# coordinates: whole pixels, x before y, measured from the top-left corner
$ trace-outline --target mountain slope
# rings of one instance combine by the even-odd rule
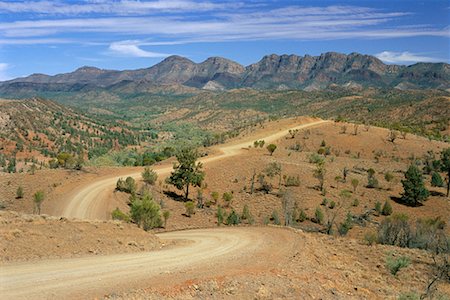
[[[37,74],[0,83],[0,94],[7,96],[16,96],[24,91],[61,92],[103,88],[107,90],[112,86],[119,84],[123,86],[129,84],[133,86],[132,90],[139,92],[152,86],[171,85],[179,85],[216,90],[221,90],[247,87],[261,89],[290,89],[321,90],[336,84],[345,87],[368,87],[410,89],[431,88],[446,89],[450,88],[450,65],[445,63],[420,63],[409,66],[387,65],[374,56],[352,53],[348,55],[334,52],[329,52],[317,56],[277,55],[273,54],[265,56],[258,62],[245,67],[233,61],[219,57],[212,57],[200,63],[196,63],[186,58],[178,56],[170,56],[159,63],[149,68],[134,70],[117,71],[113,70],[104,70],[92,67],[83,67],[69,73],[52,76]],[[146,83],[136,86],[136,82]]]

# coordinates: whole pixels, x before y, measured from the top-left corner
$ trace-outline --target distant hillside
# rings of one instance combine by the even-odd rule
[[[60,153],[65,152],[86,158],[108,152],[112,149],[120,149],[130,145],[136,145],[150,137],[139,132],[122,121],[102,121],[88,117],[72,109],[52,101],[36,98],[22,100],[0,100],[0,171],[7,166],[7,162],[14,158],[18,161],[35,163],[46,162]]]
[[[132,92],[143,92],[158,86],[170,86],[175,85],[217,91],[239,88],[272,89],[284,90],[289,89],[301,89],[306,91],[323,90],[337,85],[344,88],[359,89],[367,87],[407,89],[419,89],[430,88],[446,90],[450,88],[450,65],[445,63],[420,63],[409,66],[387,65],[374,56],[352,53],[348,55],[333,52],[329,52],[317,56],[277,55],[273,54],[264,57],[258,62],[245,67],[233,61],[219,57],[212,57],[200,63],[196,63],[186,58],[178,56],[171,56],[150,68],[120,71],[99,69],[94,67],[83,67],[69,73],[52,76],[37,74],[0,83],[0,95],[14,97],[33,92],[41,93],[50,92],[65,92],[88,91],[102,89],[112,92],[118,88]]]

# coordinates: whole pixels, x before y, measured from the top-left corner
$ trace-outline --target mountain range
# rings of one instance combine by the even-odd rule
[[[227,90],[236,88],[273,89],[281,90],[290,89],[301,89],[306,91],[321,90],[336,86],[353,89],[359,89],[367,87],[407,89],[418,89],[429,88],[446,90],[450,89],[450,65],[446,63],[419,63],[409,66],[384,64],[381,60],[373,56],[356,53],[344,54],[333,52],[328,52],[317,56],[277,55],[273,54],[265,56],[258,62],[245,67],[236,62],[220,57],[212,57],[200,63],[196,63],[184,57],[178,56],[170,56],[154,66],[142,69],[121,71],[100,69],[93,67],[82,67],[72,72],[51,76],[43,74],[34,74],[26,77],[0,82],[0,94],[9,96],[22,92],[61,92],[86,91],[100,89],[113,90],[124,90],[135,92],[140,92],[156,86],[180,86],[210,90]]]

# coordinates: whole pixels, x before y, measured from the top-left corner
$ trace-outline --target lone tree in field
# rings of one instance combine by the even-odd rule
[[[405,204],[412,206],[416,206],[420,204],[427,199],[429,195],[429,191],[425,188],[422,174],[416,165],[411,165],[405,174],[405,179],[401,181],[404,189],[404,191],[401,198]]]
[[[171,175],[168,179],[168,183],[172,184],[178,189],[184,191],[184,197],[185,201],[188,201],[189,193],[189,189],[191,185],[195,187],[200,187],[205,177],[205,173],[201,170],[202,166],[201,162],[196,162],[199,156],[198,152],[196,149],[185,147],[180,149],[176,155],[178,162],[174,164],[174,170]]]
[[[158,176],[156,172],[150,168],[145,168],[142,174],[143,181],[147,184],[153,185],[156,183]]]
[[[276,150],[277,146],[274,144],[269,144],[266,148],[272,157],[274,151]]]
[[[45,195],[43,191],[37,191],[33,196],[33,200],[35,205],[34,212],[38,214],[42,213],[41,212],[41,205],[45,198]]]
[[[316,168],[314,171],[313,175],[319,182],[319,188],[323,193],[324,187],[325,175],[326,171],[325,166],[325,161],[323,160],[319,160],[316,164]]]
[[[446,196],[449,197],[450,189],[450,148],[447,148],[441,152],[441,170],[446,173],[446,175],[447,191]]]

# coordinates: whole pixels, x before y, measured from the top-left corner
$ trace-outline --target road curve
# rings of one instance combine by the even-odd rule
[[[273,262],[274,252],[278,253],[280,243],[286,244],[289,237],[290,231],[274,228],[265,228],[250,227],[246,228],[220,228],[170,232],[157,235],[162,240],[184,240],[181,246],[150,252],[65,259],[57,259],[33,262],[5,264],[0,267],[0,299],[83,299],[101,296],[107,293],[125,291],[131,288],[154,286],[159,282],[165,285],[169,276],[171,285],[177,280],[182,281],[192,278],[192,272],[198,276],[204,272],[208,272],[207,276],[212,276],[223,273],[234,268],[251,267],[267,259],[253,260],[248,258],[262,257],[261,249],[273,249],[268,252]],[[238,257],[249,264],[238,262]],[[279,258],[284,256],[281,252]]]
[[[114,188],[118,179],[129,176],[137,179],[141,177],[141,172],[135,172],[119,176],[111,177],[98,180],[84,187],[64,200],[62,212],[56,213],[66,217],[82,219],[108,219],[111,212],[107,209],[111,192]],[[287,135],[289,130],[302,129],[319,125],[330,122],[326,120],[320,120],[295,126],[267,135],[253,136],[244,141],[233,142],[215,147],[219,154],[202,158],[199,160],[204,164],[237,155],[245,148],[252,146],[255,139],[264,139],[267,144],[275,141]],[[166,163],[162,165],[153,168],[161,178],[172,171],[172,165]]]

